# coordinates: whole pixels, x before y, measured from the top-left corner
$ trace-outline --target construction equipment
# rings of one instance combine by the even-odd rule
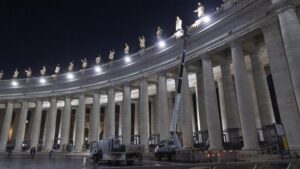
[[[101,161],[106,161],[112,164],[118,165],[122,162],[126,162],[127,164],[131,164],[135,161],[142,161],[143,157],[144,149],[144,145],[123,145],[119,139],[108,139],[104,140],[101,140],[93,142],[91,142],[90,153],[91,158],[93,161],[93,163],[98,163]]]
[[[185,33],[183,37],[184,41],[184,45],[181,60],[180,70],[179,73],[178,84],[176,92],[175,103],[173,109],[172,116],[172,120],[170,134],[171,137],[169,139],[160,141],[159,145],[155,148],[155,157],[160,161],[163,157],[167,157],[170,161],[176,154],[176,150],[182,149],[182,146],[180,141],[176,132],[176,128],[178,119],[179,111],[179,107],[181,98],[182,82],[184,70],[185,62],[186,48],[187,38],[188,38],[186,34]]]

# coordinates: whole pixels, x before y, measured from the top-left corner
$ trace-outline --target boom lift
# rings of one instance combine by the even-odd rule
[[[179,107],[181,99],[182,81],[183,77],[183,73],[185,65],[186,48],[187,38],[188,38],[186,34],[184,32],[183,40],[184,38],[184,43],[182,55],[178,81],[178,84],[176,92],[175,103],[173,109],[172,116],[172,120],[170,132],[170,138],[166,140],[162,140],[159,144],[155,149],[155,156],[159,161],[163,157],[167,157],[170,161],[176,154],[176,150],[182,149],[182,146],[176,131],[177,124],[179,112]]]

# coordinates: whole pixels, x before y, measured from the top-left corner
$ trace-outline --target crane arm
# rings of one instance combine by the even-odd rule
[[[178,149],[182,148],[181,142],[180,141],[176,132],[177,122],[178,124],[179,109],[181,98],[182,85],[183,73],[185,65],[186,46],[187,37],[185,36],[184,36],[184,43],[182,55],[181,60],[180,70],[179,73],[178,84],[176,92],[175,103],[173,108],[172,117],[172,121],[171,128],[170,132],[171,138],[174,142],[176,146]]]

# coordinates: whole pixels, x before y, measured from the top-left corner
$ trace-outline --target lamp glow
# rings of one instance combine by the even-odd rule
[[[166,43],[162,40],[158,42],[158,46],[161,48],[164,48],[166,45]]]
[[[74,78],[74,74],[72,73],[68,73],[67,76],[68,79],[70,80]]]
[[[131,58],[129,56],[125,56],[125,58],[124,58],[126,63],[127,63],[131,62]]]
[[[211,17],[209,16],[204,16],[203,18],[203,22],[206,23],[210,22],[211,21]]]
[[[102,70],[100,66],[97,66],[94,68],[95,72],[100,73]]]
[[[45,84],[46,83],[46,79],[45,78],[41,78],[40,81],[40,83]]]
[[[13,81],[12,80],[11,85],[15,87],[18,86],[18,82],[17,81]]]

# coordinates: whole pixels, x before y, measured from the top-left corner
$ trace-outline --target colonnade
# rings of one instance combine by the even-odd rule
[[[284,127],[291,151],[300,151],[300,115],[299,111],[300,107],[300,55],[300,24],[294,8],[288,3],[282,3],[278,6],[275,2],[274,9],[279,19],[261,26],[260,38],[243,40],[232,35],[232,40],[223,51],[215,53],[211,52],[200,55],[198,60],[187,65],[183,75],[182,96],[177,131],[181,133],[183,148],[189,148],[194,146],[194,131],[207,131],[208,136],[209,150],[224,150],[224,131],[226,131],[226,140],[237,143],[240,130],[243,143],[243,150],[260,150],[258,133],[257,118],[262,128],[270,126],[275,122],[273,105],[278,105],[281,121]],[[63,96],[48,98],[16,100],[5,101],[5,113],[1,126],[0,151],[5,151],[11,130],[15,133],[15,146],[14,151],[21,151],[27,127],[29,106],[29,102],[35,102],[30,135],[31,147],[37,147],[40,138],[43,109],[45,100],[51,104],[47,113],[45,122],[45,141],[42,148],[46,151],[51,150],[56,139],[55,134],[57,130],[57,119],[58,101],[63,101],[60,132],[60,145],[66,145],[70,142],[72,111],[72,100],[78,100],[74,124],[74,151],[81,151],[87,136],[89,142],[97,141],[103,133],[102,139],[120,136],[124,144],[133,144],[133,135],[139,135],[139,143],[148,148],[150,135],[159,135],[161,140],[168,138],[171,120],[172,104],[174,95],[170,89],[169,80],[174,77],[167,75],[174,70],[168,70],[153,76],[157,79],[153,82],[146,77],[130,82],[92,91]],[[269,67],[272,77],[275,90],[277,104],[272,102],[265,67]],[[21,103],[20,114],[17,118],[17,128],[13,127],[12,122],[15,102]],[[122,97],[118,117],[116,111],[116,92],[122,92]],[[148,86],[155,83],[156,89],[155,96],[150,98]],[[189,79],[191,73],[195,78],[196,84],[192,86]],[[264,132],[263,136],[265,140],[272,139],[270,133]],[[132,98],[132,91],[138,89],[138,98]],[[104,119],[101,119],[101,107],[105,106]],[[87,112],[88,104],[91,104],[91,110],[87,119]],[[102,96],[107,96],[107,102],[102,102]],[[196,67],[196,71],[190,71],[190,67]],[[99,127],[103,120],[103,129]],[[256,106],[258,110],[258,116],[255,112]],[[246,57],[250,57],[250,61],[246,61]],[[86,103],[89,98],[93,102]],[[194,94],[191,88],[195,87]],[[195,93],[196,100],[192,99]]]

